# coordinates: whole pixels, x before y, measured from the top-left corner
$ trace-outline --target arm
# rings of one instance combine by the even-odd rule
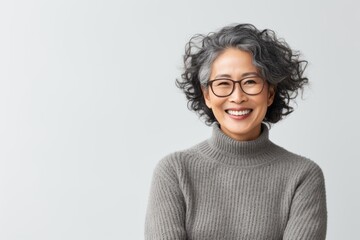
[[[162,162],[161,160],[154,171],[150,190],[150,194],[148,202],[145,224],[145,240],[186,240],[185,221],[185,202],[174,171],[166,160],[165,158]]]
[[[325,240],[327,225],[327,217],[326,198],[324,178],[322,171],[316,164],[314,166],[301,182],[297,188],[292,201],[289,219],[285,230],[283,240],[293,240],[297,239],[306,240]]]

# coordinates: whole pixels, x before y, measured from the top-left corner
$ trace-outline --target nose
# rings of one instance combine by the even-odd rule
[[[240,82],[236,82],[238,83],[235,83],[234,90],[230,96],[229,95],[229,99],[231,102],[240,103],[244,101],[246,101],[247,97],[247,96],[243,91],[240,86]]]

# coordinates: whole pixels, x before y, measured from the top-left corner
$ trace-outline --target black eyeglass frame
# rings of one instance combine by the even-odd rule
[[[259,93],[253,94],[249,94],[243,90],[241,83],[244,80],[251,78],[252,77],[246,77],[240,80],[238,80],[236,81],[229,78],[219,78],[207,81],[207,85],[210,86],[211,90],[215,96],[220,97],[227,97],[231,95],[234,92],[235,88],[235,84],[238,83],[239,83],[241,91],[250,96],[254,96],[259,94],[263,91],[265,84],[265,80],[262,78],[258,76],[255,76],[262,80],[262,84],[263,84],[261,89]],[[214,91],[212,86],[213,82],[214,82],[218,80],[229,80],[233,82],[233,85],[232,90],[228,95],[222,96],[217,95]]]

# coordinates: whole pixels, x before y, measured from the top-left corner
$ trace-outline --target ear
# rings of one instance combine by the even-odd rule
[[[203,86],[201,86],[201,88],[204,98],[205,102],[207,106],[207,107],[211,109],[211,102],[209,94],[209,89]]]
[[[275,87],[274,85],[270,85],[268,89],[268,93],[267,106],[269,107],[273,103],[275,95]]]

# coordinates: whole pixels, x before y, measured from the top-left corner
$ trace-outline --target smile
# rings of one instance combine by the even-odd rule
[[[239,111],[231,110],[226,110],[227,113],[231,115],[237,116],[241,116],[249,114],[252,110],[248,109],[246,110]]]

